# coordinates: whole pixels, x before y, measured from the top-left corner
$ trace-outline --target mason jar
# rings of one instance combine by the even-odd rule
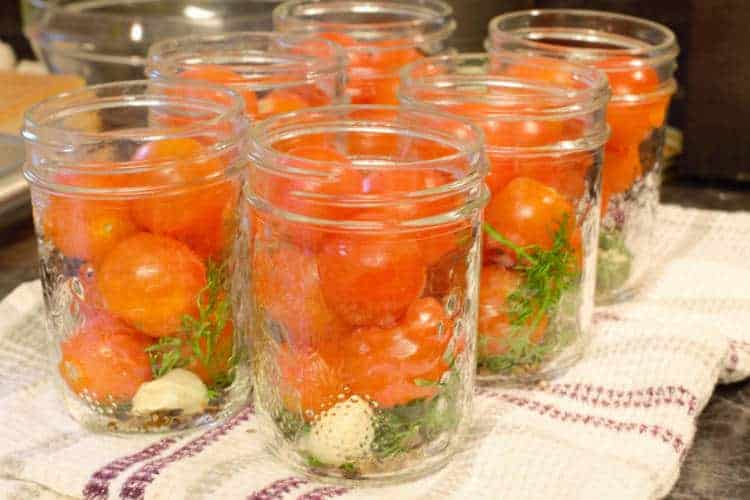
[[[347,92],[353,104],[397,104],[398,70],[409,62],[445,51],[447,40],[455,30],[456,26],[451,6],[441,0],[417,0],[406,2],[387,0],[368,1],[318,0],[289,0],[276,7],[273,13],[274,26],[276,30],[286,32],[314,33],[321,38],[329,39],[344,47],[349,57]]]
[[[486,167],[478,128],[459,118],[405,107],[377,106],[335,106],[306,110],[265,120],[254,128],[247,196],[253,236],[250,258],[252,304],[253,377],[259,425],[269,448],[288,464],[309,474],[354,481],[389,482],[424,474],[445,464],[460,442],[468,424],[474,377],[481,210],[487,198],[482,183]]]
[[[263,119],[272,115],[310,107],[345,103],[346,55],[338,45],[318,37],[265,32],[237,32],[215,35],[198,35],[164,40],[150,47],[146,73],[152,79],[185,79],[206,81],[231,88],[243,97],[246,113],[250,119]]]
[[[23,133],[27,146],[26,178],[30,184],[53,366],[61,381],[64,402],[74,418],[91,429],[102,431],[141,432],[180,429],[219,421],[241,407],[249,399],[249,378],[239,290],[233,280],[239,235],[239,205],[241,186],[247,166],[247,123],[239,96],[224,88],[192,83],[135,81],[100,85],[57,96],[34,106],[26,115]],[[160,121],[170,117],[183,126],[163,126]]]
[[[675,35],[665,26],[646,20],[614,13],[582,10],[553,10],[518,11],[496,17],[490,23],[488,45],[491,50],[511,51],[522,55],[552,57],[597,68],[607,75],[611,87],[612,97],[606,113],[612,134],[606,146],[602,178],[601,226],[597,267],[596,303],[612,303],[632,297],[644,280],[653,257],[651,253],[665,138],[665,117],[670,100],[676,89],[674,74],[678,49]]]
[[[486,181],[490,191],[490,200],[485,210],[478,327],[478,376],[480,381],[531,382],[557,375],[580,358],[587,342],[593,306],[599,210],[601,152],[608,133],[604,117],[608,94],[606,78],[597,71],[550,59],[483,53],[431,57],[403,68],[400,95],[404,105],[420,104],[468,118],[484,130],[485,147],[490,167]]]

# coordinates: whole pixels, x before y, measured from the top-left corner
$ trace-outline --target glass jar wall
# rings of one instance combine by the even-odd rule
[[[347,91],[353,104],[397,104],[398,70],[409,62],[446,50],[446,41],[456,28],[451,7],[440,0],[418,0],[407,2],[392,1],[290,0],[278,6],[273,13],[275,29],[285,32],[316,33],[319,37],[331,40],[346,48],[349,58],[349,65]]]
[[[517,57],[510,54],[468,54],[429,58],[408,66],[402,71],[401,98],[404,103],[425,105],[468,118],[483,128],[490,167],[486,182],[492,195],[485,211],[478,328],[478,371],[480,380],[527,382],[554,376],[580,358],[585,347],[592,311],[598,227],[601,149],[608,133],[604,115],[608,94],[606,80],[599,72],[550,59]]]
[[[488,45],[491,50],[510,51],[530,57],[539,56],[559,58],[600,69],[608,76],[613,96],[607,110],[607,120],[611,128],[611,136],[606,146],[602,180],[601,227],[597,268],[597,302],[608,303],[631,297],[646,277],[650,261],[665,134],[665,118],[670,99],[676,88],[673,77],[678,49],[674,34],[666,27],[646,20],[608,12],[551,9],[517,12],[498,16],[490,22]]]
[[[304,472],[347,480],[387,482],[423,474],[447,463],[468,424],[473,386],[481,210],[487,198],[482,183],[486,168],[478,129],[462,119],[434,113],[386,106],[340,106],[305,110],[264,120],[255,129],[247,196],[253,235],[250,254],[251,288],[254,316],[251,329],[256,407],[268,446],[285,461]]]
[[[240,408],[249,398],[249,379],[241,303],[232,279],[239,237],[238,206],[246,166],[246,121],[239,96],[224,88],[195,84],[144,82],[125,82],[91,87],[47,100],[28,111],[23,134],[27,142],[26,178],[30,181],[53,363],[60,375],[65,403],[75,419],[96,430],[131,432],[172,430],[215,422]]]
[[[203,35],[169,39],[153,45],[149,51],[147,74],[154,79],[167,79],[174,78],[206,81],[228,87],[240,94],[244,98],[246,115],[252,119],[262,119],[275,114],[311,107],[342,103],[344,99],[344,81],[346,74],[346,58],[342,49],[331,42],[317,37],[261,32],[238,32],[218,35]]]

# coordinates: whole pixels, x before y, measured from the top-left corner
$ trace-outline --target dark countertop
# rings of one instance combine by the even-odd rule
[[[750,381],[740,383],[718,387],[708,405],[698,419],[698,431],[693,445],[687,456],[678,483],[667,498],[671,500],[750,499]],[[34,279],[38,277],[36,246],[31,220],[26,220],[0,230],[0,299],[21,282]],[[750,209],[750,186],[745,189],[724,185],[708,185],[704,182],[677,181],[666,182],[662,194],[663,202],[695,207],[733,211]]]

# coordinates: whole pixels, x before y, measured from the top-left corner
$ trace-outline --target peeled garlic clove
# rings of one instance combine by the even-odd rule
[[[374,413],[369,403],[356,396],[351,396],[348,400],[338,403],[321,415],[319,420],[315,421],[306,439],[305,448],[313,457],[328,465],[339,466],[348,462],[357,461],[368,456],[376,433],[373,425]]]
[[[182,369],[175,369],[158,379],[144,383],[140,386],[132,401],[133,406],[132,411],[137,414],[148,414],[156,411],[169,410],[182,410],[182,414],[190,414],[199,413],[205,409],[208,403],[208,392],[206,387],[199,377],[190,371]]]

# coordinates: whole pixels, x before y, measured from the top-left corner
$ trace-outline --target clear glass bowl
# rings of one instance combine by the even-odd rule
[[[271,10],[281,2],[269,0],[27,0],[23,0],[24,31],[31,42],[37,57],[54,73],[70,73],[80,75],[90,84],[143,78],[147,52],[150,45],[165,38],[195,34],[217,34],[230,31],[253,30],[271,30]]]
[[[579,359],[587,343],[591,319],[599,222],[599,196],[602,147],[608,135],[604,114],[609,93],[606,80],[600,72],[552,59],[520,57],[509,53],[436,56],[410,65],[403,69],[400,96],[405,104],[420,104],[463,116],[482,128],[490,167],[486,182],[492,196],[485,210],[478,329],[478,379],[484,382],[532,382],[557,375]]]
[[[87,427],[101,431],[134,432],[167,431],[217,422],[245,405],[250,393],[243,302],[234,258],[243,247],[238,203],[247,165],[247,124],[238,95],[224,88],[197,83],[140,81],[101,84],[46,100],[28,111],[23,132],[29,152],[23,172],[30,183],[53,368],[59,374],[65,402],[72,416]]]
[[[459,117],[392,106],[332,106],[308,109],[263,120],[254,129],[247,197],[251,219],[251,292],[254,314],[250,330],[253,343],[252,369],[259,426],[271,450],[288,464],[309,474],[364,483],[397,481],[425,474],[445,464],[458,447],[470,422],[475,366],[476,327],[481,211],[488,197],[482,182],[486,169],[479,129]]]

